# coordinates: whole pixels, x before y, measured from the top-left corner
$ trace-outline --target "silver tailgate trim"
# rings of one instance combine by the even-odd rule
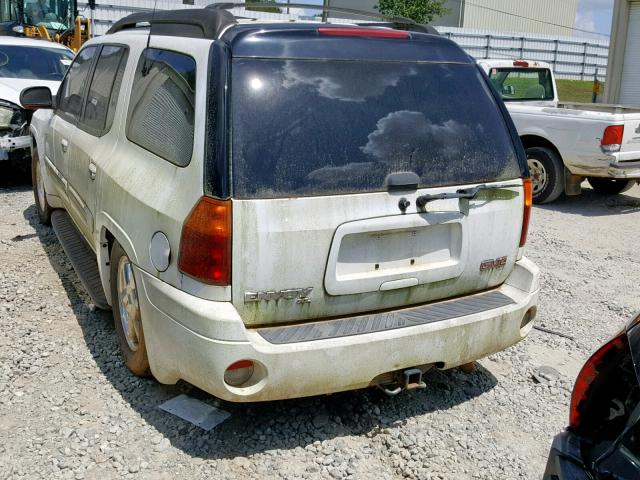
[[[315,341],[378,332],[426,324],[479,313],[514,304],[515,300],[496,290],[471,296],[421,306],[415,308],[369,315],[285,326],[261,328],[255,330],[267,341],[273,344],[284,344]]]

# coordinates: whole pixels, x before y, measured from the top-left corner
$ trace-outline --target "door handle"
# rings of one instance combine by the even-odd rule
[[[97,168],[95,164],[91,161],[89,164],[88,171],[89,169],[89,175],[91,179],[91,180],[95,180],[97,171]]]
[[[62,139],[60,143],[61,143],[61,146],[62,152],[66,153],[68,150],[69,144],[68,140],[64,139]]]

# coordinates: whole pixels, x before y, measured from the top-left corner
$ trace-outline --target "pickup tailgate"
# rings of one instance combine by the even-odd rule
[[[635,108],[635,111],[631,113],[626,113],[622,115],[624,122],[624,133],[623,140],[620,151],[624,153],[631,152],[638,152],[637,157],[633,160],[640,160],[640,110]]]

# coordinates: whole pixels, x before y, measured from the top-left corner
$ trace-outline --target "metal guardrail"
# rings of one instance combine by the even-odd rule
[[[439,31],[458,44],[472,56],[478,59],[495,58],[502,58],[525,59],[543,61],[550,63],[557,77],[566,79],[591,80],[597,75],[599,80],[605,80],[608,60],[608,41],[602,41],[586,39],[552,38],[532,34],[525,36],[520,36],[509,34],[468,32],[461,29],[449,29],[440,26]]]

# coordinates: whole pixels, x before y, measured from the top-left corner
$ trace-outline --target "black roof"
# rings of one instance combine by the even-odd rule
[[[241,24],[225,32],[220,38],[230,49],[230,55],[235,58],[307,59],[312,60],[373,60],[408,62],[435,62],[475,64],[474,60],[457,44],[444,36],[411,32],[407,38],[379,38],[363,36],[352,36],[348,37],[329,35],[324,36],[319,33],[317,23],[296,23],[251,24]],[[318,41],[318,37],[323,37],[322,42]]]
[[[195,38],[202,38],[215,39],[227,26],[237,24],[236,16],[224,9],[213,9],[206,8],[202,9],[160,10],[134,13],[117,21],[106,33],[111,34],[127,29],[135,28],[138,24],[145,23],[151,25],[151,34],[177,36]]]
[[[111,34],[124,30],[134,28],[142,24],[150,24],[151,34],[197,38],[216,39],[226,27],[237,24],[237,17],[227,10],[236,7],[250,7],[255,4],[248,3],[217,3],[204,8],[191,9],[146,11],[132,14],[119,20],[106,33]],[[375,18],[375,22],[360,22],[356,20],[351,23],[369,26],[385,26],[405,30],[434,34],[439,34],[433,27],[419,24],[409,19],[398,17],[389,17],[350,9],[329,7],[321,7],[310,5],[291,3],[292,4],[281,4],[286,7],[317,8],[327,11],[360,15]],[[280,5],[271,3],[267,6]]]

